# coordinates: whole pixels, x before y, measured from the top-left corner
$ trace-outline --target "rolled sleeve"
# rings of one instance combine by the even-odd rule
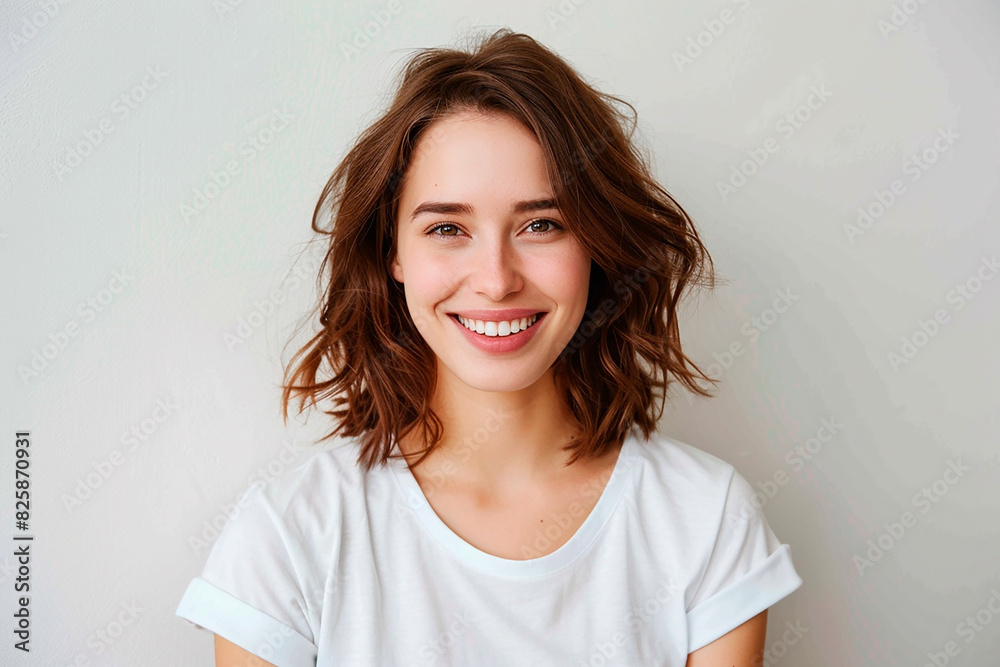
[[[197,576],[190,583],[175,613],[186,620],[195,628],[207,630],[222,637],[255,655],[279,667],[298,667],[316,665],[317,648],[311,641],[283,623]]]
[[[285,514],[286,502],[275,502],[268,490],[251,487],[237,503],[241,510],[231,516],[213,545],[201,574],[191,580],[176,610],[176,615],[186,620],[196,628],[210,631],[278,667],[303,667],[315,665],[317,656],[314,633],[315,623],[307,598],[307,591],[323,590],[315,581],[314,568],[297,529]]]
[[[719,532],[699,584],[687,605],[688,639],[688,653],[692,652],[712,642],[768,608],[800,587],[802,582],[793,565],[789,545],[781,543],[770,528],[749,483],[734,468],[719,523]]]

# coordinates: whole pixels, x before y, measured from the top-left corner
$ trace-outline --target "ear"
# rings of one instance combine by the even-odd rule
[[[402,268],[398,261],[397,255],[395,253],[389,263],[389,271],[393,278],[399,283],[403,283],[403,275]]]

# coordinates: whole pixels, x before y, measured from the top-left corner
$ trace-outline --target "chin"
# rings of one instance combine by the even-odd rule
[[[512,377],[509,372],[500,377],[495,378],[479,373],[473,373],[464,377],[458,376],[461,381],[468,386],[474,389],[485,392],[512,392],[521,390],[532,385],[537,379],[520,380],[517,376]]]
[[[449,367],[448,372],[459,382],[475,390],[486,392],[510,392],[519,391],[531,386],[540,379],[547,369],[541,368],[535,373],[527,373],[513,370],[510,364],[500,363],[496,364],[495,370],[487,370],[485,363],[461,368]]]

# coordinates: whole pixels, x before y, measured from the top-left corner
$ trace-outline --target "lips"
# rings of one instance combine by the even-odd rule
[[[503,336],[490,336],[468,329],[458,318],[458,314],[452,314],[450,318],[454,321],[460,330],[460,334],[476,348],[484,352],[495,354],[502,354],[515,352],[527,345],[533,338],[546,319],[547,312],[539,312],[533,324],[515,334],[510,334]]]

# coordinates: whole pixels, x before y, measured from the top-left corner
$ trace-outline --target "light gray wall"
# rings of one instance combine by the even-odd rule
[[[303,253],[316,196],[351,137],[375,117],[394,72],[411,48],[449,44],[468,26],[508,27],[527,32],[566,56],[595,84],[634,103],[660,178],[696,220],[726,285],[687,304],[682,331],[689,355],[725,381],[712,401],[676,396],[660,430],[731,461],[760,490],[771,527],[791,549],[805,586],[770,610],[768,644],[782,665],[923,665],[936,653],[952,665],[995,665],[1000,651],[1000,574],[997,337],[1000,326],[998,191],[1000,93],[999,8],[989,0],[807,3],[788,0],[641,2],[399,2],[396,14],[356,53],[344,48],[387,3],[200,1],[164,3],[12,2],[0,12],[0,246],[3,370],[0,374],[4,532],[13,533],[14,431],[31,430],[33,651],[15,664],[211,665],[211,638],[173,616],[180,594],[203,564],[212,529],[256,475],[270,476],[301,459],[318,423],[281,425],[277,404],[283,346],[313,298],[316,252]],[[4,547],[0,567],[4,609],[13,610],[14,556]],[[878,197],[891,204],[870,224],[858,225],[858,207],[878,209]],[[11,659],[11,616],[5,614],[0,663]],[[109,646],[96,638],[122,620],[130,622]],[[807,628],[792,646],[786,624]],[[233,160],[240,171],[228,179],[219,175]]]

